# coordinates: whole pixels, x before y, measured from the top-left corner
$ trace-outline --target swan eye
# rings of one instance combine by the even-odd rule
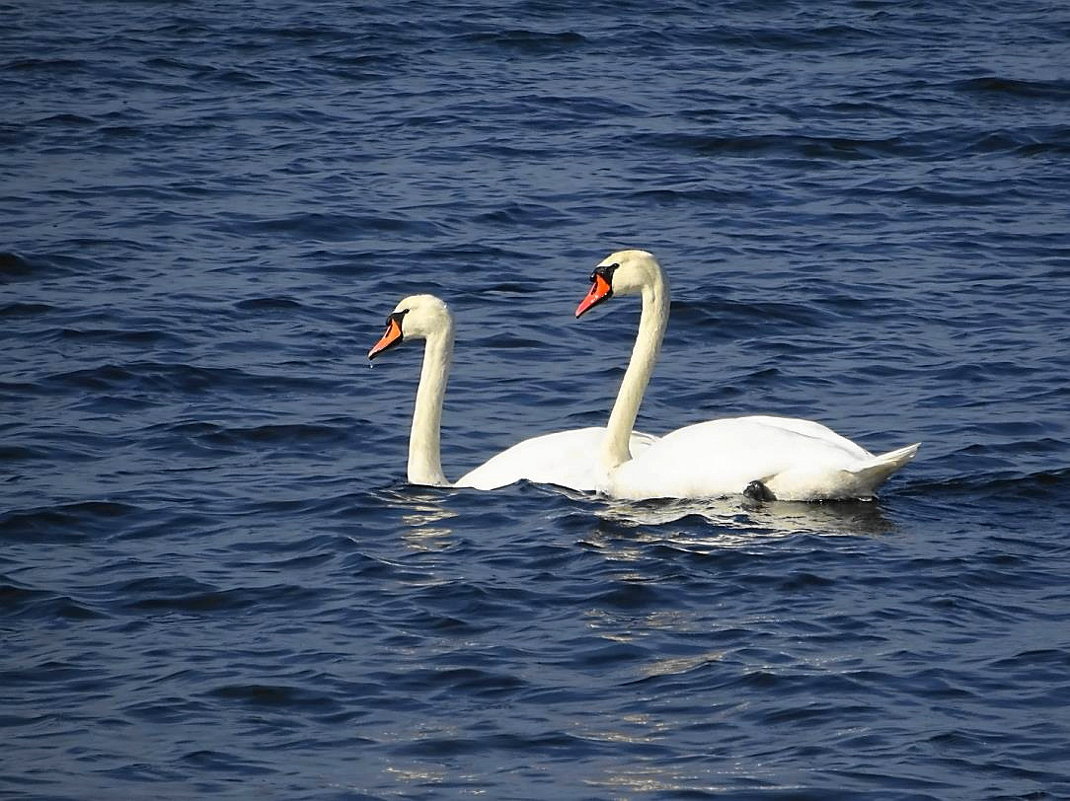
[[[601,276],[606,282],[608,284],[612,285],[612,278],[615,272],[620,267],[619,263],[614,263],[597,267],[590,277],[590,279],[593,284],[597,276]]]

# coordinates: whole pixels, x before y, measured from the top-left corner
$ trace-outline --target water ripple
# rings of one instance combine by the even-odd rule
[[[299,7],[115,3],[5,6],[4,243],[0,252],[0,312],[5,359],[0,454],[0,616],[6,765],[0,793],[19,797],[446,798],[993,799],[1066,797],[1068,591],[1067,283],[1068,83],[1051,65],[1065,62],[1067,16],[1059,8],[978,10],[973,4],[725,3],[712,16],[695,4],[398,4],[351,6],[331,1]],[[528,435],[605,422],[634,340],[640,300],[621,296],[579,321],[572,315],[597,261],[620,246],[653,249],[673,283],[670,326],[636,425],[657,434],[709,417],[769,412],[820,420],[876,451],[922,440],[922,454],[873,503],[623,502],[524,483],[495,493],[409,486],[403,479],[422,343],[410,342],[370,370],[365,355],[401,296],[439,293],[456,314],[456,342],[441,431],[443,464],[453,477]]]

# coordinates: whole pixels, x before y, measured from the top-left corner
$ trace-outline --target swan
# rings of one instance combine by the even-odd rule
[[[412,485],[451,486],[442,471],[440,451],[440,427],[445,389],[451,364],[454,340],[453,317],[446,303],[436,296],[424,294],[404,298],[387,318],[386,332],[367,354],[372,359],[407,340],[425,339],[425,351],[416,397],[409,443],[407,478]],[[605,427],[586,427],[547,434],[525,440],[509,448],[463,476],[453,486],[492,490],[523,480],[586,491],[594,491],[599,445],[606,431]],[[654,436],[632,431],[623,447],[638,453],[655,441]]]
[[[576,318],[616,295],[640,294],[642,305],[636,341],[601,443],[597,483],[599,491],[615,498],[634,500],[654,498],[698,499],[740,494],[763,500],[797,500],[872,499],[878,486],[916,455],[920,442],[876,456],[823,425],[810,420],[769,416],[750,416],[716,419],[679,428],[634,455],[629,456],[627,433],[631,430],[660,350],[670,308],[670,288],[664,272],[653,255],[640,249],[615,252],[598,264],[591,276],[592,286],[575,311]]]

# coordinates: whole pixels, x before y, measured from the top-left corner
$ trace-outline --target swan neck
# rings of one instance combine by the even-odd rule
[[[444,396],[453,350],[453,325],[449,321],[442,331],[428,335],[416,398],[410,436],[407,475],[409,483],[433,486],[449,486],[441,465],[440,446],[440,431]]]
[[[631,459],[630,448],[630,439],[644,394],[658,357],[669,314],[670,290],[664,277],[659,270],[653,281],[642,290],[642,310],[635,344],[607,425],[607,433],[603,442],[601,458],[602,466],[607,473]]]

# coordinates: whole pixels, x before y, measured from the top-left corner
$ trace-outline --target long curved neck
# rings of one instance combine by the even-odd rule
[[[454,336],[451,320],[444,329],[429,336],[426,341],[425,351],[416,398],[410,435],[407,473],[408,483],[433,486],[450,486],[442,470],[440,452],[440,429],[444,396],[452,356]]]
[[[607,473],[631,459],[630,448],[630,438],[644,394],[658,357],[669,314],[670,290],[663,273],[659,270],[654,273],[654,278],[642,291],[642,310],[635,344],[615,402],[610,415],[600,457],[601,466]]]

